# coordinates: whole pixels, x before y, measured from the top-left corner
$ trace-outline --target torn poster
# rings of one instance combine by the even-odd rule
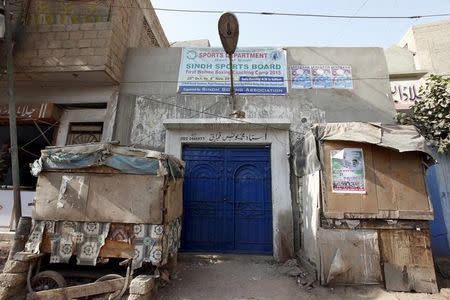
[[[361,148],[345,148],[341,150],[331,150],[331,158],[332,192],[337,193],[365,193],[365,175],[363,151]]]

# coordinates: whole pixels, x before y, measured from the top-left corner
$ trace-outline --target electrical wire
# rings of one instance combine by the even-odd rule
[[[271,16],[305,17],[324,18],[332,18],[355,19],[416,19],[437,17],[441,17],[450,16],[450,13],[434,14],[417,15],[407,16],[367,16],[345,15],[318,14],[295,13],[273,12],[242,11],[229,11],[236,14],[258,15]],[[154,10],[157,11],[175,12],[188,13],[193,13],[220,14],[224,12],[223,10],[194,10],[184,9],[162,8],[156,8],[155,6]],[[151,8],[140,8],[143,9],[153,9]]]
[[[214,14],[222,14],[224,11],[228,11],[237,14],[271,16],[300,17],[325,18],[355,19],[415,19],[439,17],[445,17],[450,16],[450,13],[430,14],[417,15],[403,16],[367,16],[345,15],[320,14],[306,13],[292,13],[272,11],[257,11],[235,10],[237,11],[230,10],[212,10],[190,9],[169,8],[161,7],[138,7],[123,5],[103,5],[104,7],[125,8],[135,9],[142,10],[149,10],[169,12],[180,13]],[[99,6],[99,4],[94,4],[86,3],[82,5],[89,6]],[[66,1],[54,1],[56,2],[67,3]]]

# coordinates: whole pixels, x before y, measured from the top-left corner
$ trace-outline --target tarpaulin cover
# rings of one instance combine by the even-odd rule
[[[326,123],[313,125],[312,130],[305,135],[304,139],[299,142],[294,148],[294,168],[296,176],[300,177],[318,170],[320,170],[320,163],[317,154],[317,141],[327,140],[344,141],[348,141],[373,144],[382,147],[388,148],[402,152],[416,151],[425,153],[432,156],[432,151],[426,144],[425,138],[421,135],[414,126],[408,125],[392,125],[377,123],[348,122],[350,123]]]
[[[157,175],[168,175],[179,178],[183,176],[183,162],[174,157],[160,152],[123,146],[118,146],[106,143],[95,143],[61,147],[52,147],[41,151],[41,157],[31,165],[31,173],[36,177],[42,170],[53,170],[78,169],[102,165],[107,166],[128,174]]]

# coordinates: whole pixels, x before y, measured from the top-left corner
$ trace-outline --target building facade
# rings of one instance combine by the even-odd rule
[[[429,74],[434,74],[450,76],[450,20],[412,26],[400,40],[398,44],[385,50],[391,83],[391,91],[395,107],[399,111],[408,111],[410,106],[420,97],[419,89]],[[450,250],[450,177],[450,156],[436,153],[437,164],[429,168],[427,174],[428,189],[435,211],[435,219],[432,223],[432,237],[433,255],[438,256],[450,256]]]
[[[186,161],[184,228],[182,247],[192,251],[217,251],[224,252],[271,253],[278,260],[282,261],[301,251],[311,251],[308,247],[309,242],[300,232],[310,225],[307,213],[302,210],[301,183],[293,176],[291,150],[303,137],[313,123],[355,121],[392,123],[395,110],[391,99],[386,60],[382,48],[293,48],[279,49],[286,57],[286,73],[294,73],[283,77],[287,82],[287,91],[277,95],[262,94],[254,95],[237,94],[234,98],[213,92],[198,94],[180,92],[180,67],[189,50],[176,48],[164,49],[149,49],[129,49],[127,58],[123,84],[121,85],[113,139],[123,144],[153,149],[176,155]],[[331,86],[294,88],[292,79],[300,68],[325,69],[331,66],[342,66],[351,67],[350,88],[335,88]],[[205,191],[205,199],[191,199],[190,191]],[[256,194],[261,201],[244,204],[240,199],[254,199]],[[235,111],[246,114],[244,118],[233,118]],[[191,48],[200,52],[209,50]],[[259,233],[251,236],[247,232]],[[207,63],[203,68],[210,68]]]
[[[22,204],[25,215],[30,213],[36,180],[29,172],[28,164],[40,156],[40,150],[49,145],[61,145],[103,141],[111,141],[116,111],[119,90],[127,49],[131,47],[168,47],[169,44],[156,15],[149,1],[139,0],[119,1],[69,1],[27,0],[14,2],[14,23],[15,91],[18,115],[18,127],[19,159],[21,168]],[[2,168],[0,199],[0,226],[8,229],[12,205],[11,179],[7,157]],[[8,100],[6,88],[6,74],[0,77],[1,137],[2,150],[7,151],[9,142],[8,113]],[[0,65],[4,74],[6,60],[2,58]],[[1,47],[4,55],[4,44]]]

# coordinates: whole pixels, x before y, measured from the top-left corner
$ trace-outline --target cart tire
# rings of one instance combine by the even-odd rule
[[[62,288],[66,286],[67,285],[66,281],[62,275],[57,272],[48,270],[39,273],[34,276],[31,281],[31,286],[32,290],[36,292],[45,290],[49,290],[58,288]]]

